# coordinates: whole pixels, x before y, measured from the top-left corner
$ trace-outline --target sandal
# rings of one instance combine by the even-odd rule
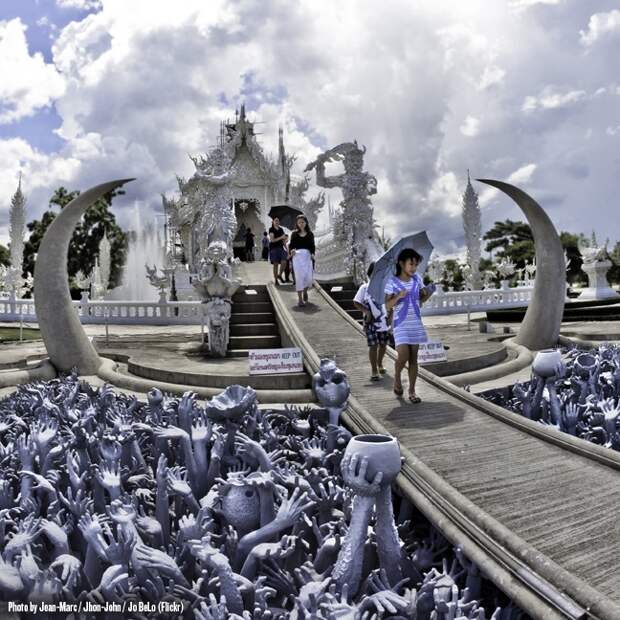
[[[384,367],[379,367],[379,369],[378,369],[380,374],[382,375],[386,374],[387,371],[386,370]]]
[[[409,400],[414,404],[420,403],[422,402],[421,398],[414,393],[415,394],[409,394]]]
[[[375,382],[380,381],[381,377],[377,374],[375,375],[371,375],[370,380]]]
[[[395,386],[394,385],[393,391],[396,395],[400,397],[403,396],[404,392],[403,388],[402,387],[398,388]]]

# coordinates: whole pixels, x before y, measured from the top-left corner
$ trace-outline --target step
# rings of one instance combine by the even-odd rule
[[[281,347],[281,343],[280,334],[267,336],[266,335],[258,336],[231,336],[229,340],[229,349],[243,349],[247,350],[264,348],[268,349]]]
[[[245,324],[260,323],[262,324],[275,322],[275,312],[239,313],[232,313],[230,321],[230,325]]]
[[[260,323],[232,324],[230,327],[230,336],[270,336],[277,335],[279,332],[278,327],[276,323],[270,322],[272,323]]]
[[[242,363],[231,360],[230,364],[242,367],[233,369],[229,372],[225,372],[225,366],[217,373],[190,369],[176,370],[158,367],[153,364],[140,359],[130,359],[128,365],[128,371],[133,375],[156,381],[194,386],[219,388],[224,389],[231,385],[237,384],[251,387],[255,389],[284,390],[307,389],[311,388],[311,378],[305,373],[293,373],[266,375],[247,375],[247,362]]]
[[[233,316],[240,313],[258,313],[271,312],[273,311],[273,307],[271,302],[259,302],[254,301],[250,302],[240,302],[232,304],[232,312]]]
[[[258,290],[258,287],[253,287],[249,286],[242,291],[239,291],[233,295],[232,300],[233,304],[238,303],[268,302],[271,300],[265,286],[262,290]],[[253,293],[250,291],[256,291]]]
[[[356,291],[336,291],[334,292],[329,292],[329,295],[335,300],[339,302],[345,300],[352,301],[355,295]]]
[[[338,301],[339,306],[345,310],[350,311],[357,310],[354,305],[352,299],[347,299],[349,300],[342,300]]]
[[[262,349],[281,348],[281,340],[279,334],[277,335],[242,336],[231,336],[229,340],[228,350],[241,350]],[[208,336],[206,333],[205,336],[204,342],[208,343]]]

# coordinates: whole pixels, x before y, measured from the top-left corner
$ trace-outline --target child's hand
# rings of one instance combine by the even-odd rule
[[[402,299],[407,296],[408,293],[407,290],[402,289],[397,295],[397,299]]]

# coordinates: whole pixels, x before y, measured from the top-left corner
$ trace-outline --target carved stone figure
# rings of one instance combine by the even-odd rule
[[[335,362],[329,359],[321,359],[319,371],[313,377],[312,386],[319,403],[329,411],[330,423],[335,425],[338,424],[339,416],[346,406],[347,401],[350,394],[350,385],[348,381],[346,373],[338,368]]]
[[[167,303],[166,291],[170,285],[169,277],[162,273],[160,276],[157,272],[158,267],[154,264],[152,268],[145,264],[145,269],[147,273],[147,278],[150,284],[159,290],[160,294],[159,303]]]
[[[374,230],[373,208],[369,197],[377,192],[377,181],[375,177],[363,171],[363,158],[367,148],[360,149],[356,141],[352,143],[343,143],[325,152],[306,167],[306,172],[316,168],[316,185],[327,188],[340,187],[343,194],[343,231],[349,251],[347,255],[347,271],[358,284],[363,281],[370,259],[368,255],[367,241],[373,238]],[[330,177],[325,177],[325,164],[331,161],[343,161],[345,173]]]
[[[221,357],[225,357],[227,351],[229,339],[229,323],[232,310],[230,301],[219,298],[214,298],[206,302],[206,312],[208,335],[209,352],[212,356]]]
[[[231,298],[241,285],[240,281],[232,278],[232,268],[228,260],[228,247],[224,241],[212,241],[206,250],[205,257],[202,261],[199,276],[193,283],[195,289],[206,304],[205,308],[207,320],[209,353],[214,356],[221,357],[226,355],[229,338],[229,321],[231,314]]]

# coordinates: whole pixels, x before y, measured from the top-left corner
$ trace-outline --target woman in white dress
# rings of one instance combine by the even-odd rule
[[[313,263],[315,251],[315,245],[314,236],[308,224],[307,218],[303,215],[299,215],[296,220],[296,229],[292,232],[289,244],[289,251],[292,259],[296,290],[298,294],[298,305],[304,307],[308,299],[308,289],[312,286],[313,276]]]

